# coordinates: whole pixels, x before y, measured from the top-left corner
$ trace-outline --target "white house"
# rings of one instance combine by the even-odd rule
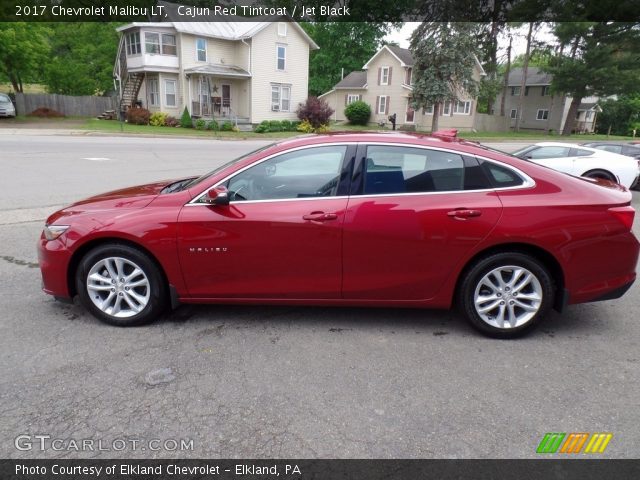
[[[161,111],[178,118],[186,107],[193,117],[226,119],[255,124],[265,120],[295,119],[297,105],[308,97],[309,52],[318,47],[297,23],[289,21],[252,22],[246,21],[230,22],[135,22],[117,28],[121,35],[118,54],[114,68],[114,74],[124,110],[137,104],[153,112]]]
[[[414,112],[410,104],[410,97],[413,90],[413,57],[410,50],[395,46],[386,45],[376,52],[363,67],[362,71],[351,72],[335,85],[333,89],[320,96],[335,110],[334,119],[338,121],[346,120],[344,113],[345,106],[356,100],[363,100],[371,106],[372,114],[370,123],[387,122],[390,115],[396,114],[396,124],[409,126],[424,130],[430,130],[433,116],[433,108]],[[470,130],[474,128],[476,107],[476,99],[462,93],[455,101],[445,103],[440,110],[439,127],[444,128],[456,128],[462,130]],[[485,73],[477,59],[473,76],[477,82]]]

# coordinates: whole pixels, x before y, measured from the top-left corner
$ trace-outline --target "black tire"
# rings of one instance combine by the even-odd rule
[[[161,272],[156,264],[149,256],[137,249],[123,244],[106,244],[97,247],[87,253],[82,259],[76,272],[76,287],[81,303],[97,318],[107,324],[122,327],[135,326],[149,323],[158,317],[167,306],[167,285]],[[106,267],[98,267],[102,261],[111,258],[123,259],[126,263],[125,267],[132,271],[131,263],[140,269],[146,277],[147,285],[140,287],[131,288],[131,290],[137,289],[138,296],[146,296],[147,302],[143,308],[136,302],[136,306],[142,309],[135,314],[130,305],[125,305],[129,316],[123,317],[111,315],[100,309],[90,297],[90,293],[87,286],[87,278],[92,268],[97,267],[106,272]],[[113,285],[118,288],[119,293],[114,289],[116,295],[124,296],[124,284]],[[96,301],[101,301],[96,295],[109,295],[108,291],[103,294],[99,292],[92,292]]]
[[[537,259],[524,253],[514,252],[504,252],[490,255],[482,258],[473,263],[467,270],[460,284],[460,290],[458,296],[458,305],[467,319],[475,329],[490,337],[506,339],[521,336],[532,329],[543,318],[554,303],[555,291],[555,284],[546,267]],[[516,291],[514,296],[514,290],[503,293],[496,292],[501,297],[485,301],[488,306],[492,305],[496,302],[502,302],[504,308],[500,305],[491,310],[490,314],[497,313],[495,321],[492,315],[487,314],[488,320],[483,319],[476,307],[475,299],[476,289],[481,294],[490,296],[493,292],[486,287],[486,283],[482,283],[483,278],[498,269],[502,269],[501,278],[509,280],[509,273],[514,271],[508,267],[518,267],[524,269],[534,277],[522,290]],[[498,322],[500,308],[504,312],[506,308],[510,308],[514,318],[522,317],[522,324],[516,321],[514,325],[500,327],[487,322],[492,321]],[[534,295],[538,290],[542,295],[536,310],[530,312],[517,306],[524,303],[533,307],[535,301],[528,300],[526,296]],[[504,304],[514,301],[515,306],[509,307]],[[510,290],[510,286],[505,289]]]
[[[596,169],[584,173],[582,176],[584,177],[596,179],[603,179],[618,183],[616,177],[611,173],[605,170],[600,169]]]

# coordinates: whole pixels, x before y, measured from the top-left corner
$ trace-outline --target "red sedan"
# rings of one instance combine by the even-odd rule
[[[630,192],[616,184],[574,177],[452,137],[399,134],[336,134],[287,140],[251,153],[200,177],[161,182],[110,192],[79,202],[49,216],[38,246],[44,291],[61,299],[78,298],[97,318],[117,326],[138,325],[155,319],[166,307],[187,303],[278,304],[447,308],[457,305],[475,328],[494,337],[514,337],[532,328],[551,307],[561,310],[570,304],[619,298],[634,282],[640,244],[631,232],[634,215]]]

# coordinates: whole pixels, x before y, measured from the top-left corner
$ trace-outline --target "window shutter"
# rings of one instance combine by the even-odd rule
[[[391,85],[392,81],[392,68],[390,65],[388,72],[388,84]]]
[[[386,98],[385,111],[385,115],[389,113],[389,108],[390,98],[388,95]]]
[[[348,94],[345,94],[344,103],[345,107],[348,103]]]
[[[378,79],[377,84],[380,85],[381,85],[381,73],[382,69],[380,66],[378,69]]]
[[[379,110],[380,102],[380,96],[377,96],[376,99],[376,104],[375,113],[378,114],[380,109]]]

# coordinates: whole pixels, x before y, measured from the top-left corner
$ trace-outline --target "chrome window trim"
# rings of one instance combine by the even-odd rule
[[[275,153],[245,167],[227,176],[212,186],[206,189],[184,205],[185,207],[202,206],[211,206],[210,204],[199,201],[208,191],[226,182],[232,177],[252,167],[279,155],[310,148],[326,146],[346,146],[363,144],[367,145],[418,148],[441,151],[447,153],[463,156],[470,156],[511,170],[523,179],[523,185],[508,187],[502,187],[468,190],[459,190],[428,192],[414,192],[373,194],[330,196],[281,199],[249,200],[237,202],[242,204],[301,201],[312,201],[334,199],[410,196],[421,196],[450,194],[454,193],[458,194],[507,191],[532,188],[536,185],[535,181],[528,175],[516,167],[502,162],[479,155],[434,146],[386,142],[369,142],[363,141],[355,142],[340,142],[324,143],[302,146],[292,149]]]

